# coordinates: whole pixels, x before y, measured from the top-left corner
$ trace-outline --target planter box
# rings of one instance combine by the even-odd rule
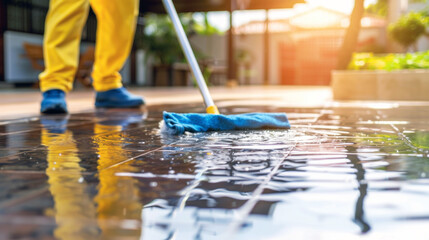
[[[335,100],[394,100],[417,101],[429,101],[429,70],[426,69],[422,70],[397,70],[393,71],[371,70],[354,70],[332,71],[332,79],[331,83],[333,91],[333,96]]]

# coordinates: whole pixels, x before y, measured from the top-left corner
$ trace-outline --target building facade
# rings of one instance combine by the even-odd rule
[[[40,71],[34,68],[25,56],[25,51],[22,44],[27,43],[41,46],[43,42],[43,37],[45,20],[49,7],[49,0],[0,0],[0,81],[16,84],[26,84],[35,82]],[[91,10],[87,22],[82,34],[82,48],[92,45],[95,41],[96,23],[96,17]]]

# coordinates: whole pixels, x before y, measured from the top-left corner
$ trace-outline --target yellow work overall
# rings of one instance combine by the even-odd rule
[[[59,89],[67,92],[72,89],[74,77],[78,66],[79,51],[79,47],[82,31],[87,19],[90,4],[97,17],[97,30],[95,55],[95,59],[92,76],[93,78],[93,86],[96,91],[105,91],[117,88],[122,87],[122,80],[119,72],[127,58],[131,49],[135,31],[136,21],[138,14],[138,0],[51,0],[48,14],[46,19],[44,41],[44,50],[45,70],[40,75],[40,87],[42,92],[52,89]]]
[[[47,162],[46,175],[48,176],[49,190],[53,198],[54,204],[53,209],[48,209],[44,212],[49,216],[54,216],[57,226],[54,232],[55,239],[66,240],[78,240],[97,239],[98,231],[97,225],[90,224],[96,217],[96,209],[90,196],[87,189],[88,185],[84,180],[82,172],[85,170],[80,165],[81,161],[75,140],[71,131],[67,130],[63,133],[53,133],[44,128],[42,131],[41,141],[47,150]]]
[[[123,128],[119,125],[115,125],[109,126],[96,123],[94,131],[95,135],[92,141],[98,146],[97,151],[99,157],[97,166],[99,179],[98,193],[94,200],[97,204],[98,225],[102,232],[101,239],[138,239],[141,234],[140,226],[142,217],[141,214],[143,207],[139,200],[139,194],[138,181],[136,178],[127,176],[118,176],[117,173],[128,173],[139,172],[136,166],[133,166],[133,161],[126,161],[130,159],[129,152],[123,149],[124,144],[123,139]],[[119,224],[112,224],[112,221],[121,221],[123,220],[137,225],[133,228],[125,228]]]

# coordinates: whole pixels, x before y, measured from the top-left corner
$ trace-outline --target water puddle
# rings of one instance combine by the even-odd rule
[[[421,125],[422,115],[415,119],[408,113],[424,106],[401,107],[395,104],[368,104],[366,108],[341,104],[328,109],[286,109],[271,107],[273,111],[292,111],[291,122],[297,121],[290,130],[235,131],[188,134],[181,136],[162,135],[157,129],[161,111],[151,112],[130,111],[87,113],[83,115],[1,123],[5,131],[0,137],[0,207],[0,226],[7,226],[11,221],[17,226],[26,226],[25,230],[16,227],[6,228],[5,236],[13,236],[22,230],[21,236],[29,238],[88,239],[334,239],[384,239],[405,236],[403,231],[412,231],[414,239],[425,239],[428,233],[426,226],[429,222],[429,130]],[[249,109],[237,107],[236,112]]]

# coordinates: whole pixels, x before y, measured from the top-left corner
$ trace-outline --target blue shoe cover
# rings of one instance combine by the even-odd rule
[[[49,133],[56,134],[61,134],[66,132],[69,115],[42,115],[40,118],[40,123],[42,124],[43,128],[47,130]]]
[[[45,91],[43,94],[43,99],[41,103],[41,113],[49,114],[62,113],[67,113],[67,105],[65,99],[65,92],[61,90],[56,89],[52,89],[52,90]]]
[[[139,107],[144,104],[144,101],[142,97],[136,96],[128,92],[125,88],[121,87],[121,88],[114,89],[102,92],[97,92],[96,95],[96,99],[95,104],[96,108],[135,108]]]

